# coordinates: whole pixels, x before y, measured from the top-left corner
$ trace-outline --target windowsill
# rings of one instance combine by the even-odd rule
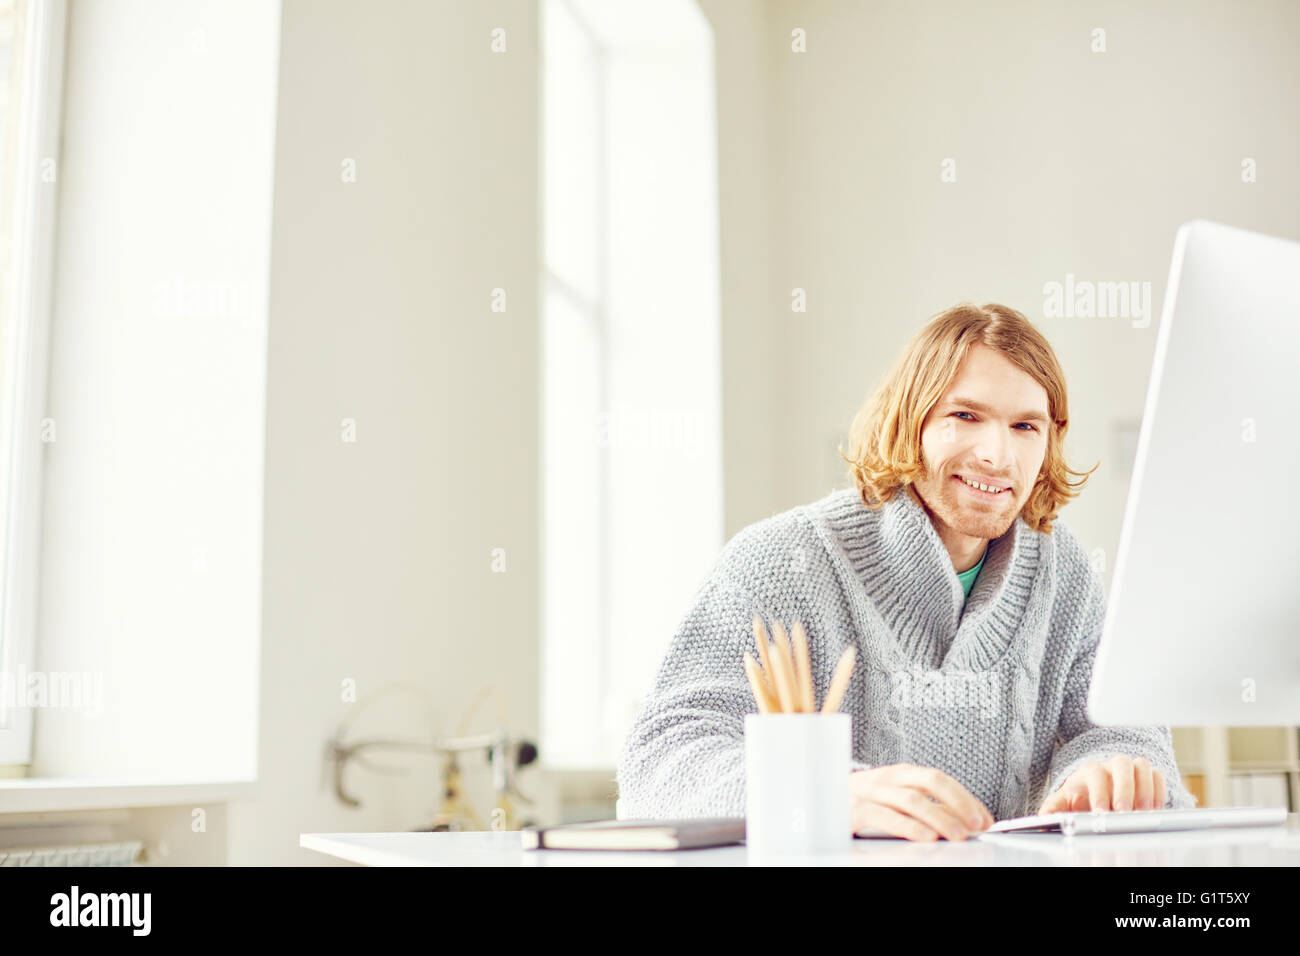
[[[0,814],[132,808],[183,805],[201,805],[251,799],[256,796],[256,783],[252,781],[163,780],[144,778],[96,778],[69,777],[0,779]]]
[[[540,773],[556,778],[585,779],[594,777],[615,776],[617,768],[613,765],[570,765],[554,766],[540,763],[536,766]]]

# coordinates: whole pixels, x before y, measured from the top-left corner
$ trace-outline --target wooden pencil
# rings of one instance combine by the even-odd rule
[[[758,653],[760,666],[759,671],[764,687],[768,692],[770,699],[775,702],[777,698],[776,688],[772,676],[771,653],[766,631],[759,616],[755,615],[752,620],[754,638]]]
[[[838,711],[844,695],[847,689],[854,665],[856,654],[855,647],[849,646],[844,651],[835,669],[826,699],[821,709],[821,713],[834,713]]]
[[[779,620],[773,622],[774,645],[773,655],[774,676],[783,713],[796,713],[799,708],[797,686],[788,638],[781,624]]]
[[[792,627],[795,669],[798,680],[800,695],[800,711],[813,714],[816,710],[811,673],[808,636],[801,622],[796,621]]]
[[[758,664],[747,650],[744,654],[744,667],[760,713],[765,714],[772,713],[776,706],[766,687]]]

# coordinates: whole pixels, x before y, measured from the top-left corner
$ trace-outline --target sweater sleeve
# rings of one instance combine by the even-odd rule
[[[617,773],[621,815],[626,818],[668,819],[710,816],[743,817],[745,813],[744,715],[757,710],[743,667],[743,652],[756,653],[752,633],[752,616],[761,612],[746,590],[716,572],[697,593],[694,606],[681,621],[620,756]]]
[[[1045,790],[1035,807],[1061,787],[1071,774],[1088,762],[1103,761],[1117,755],[1147,758],[1155,769],[1160,770],[1165,780],[1166,796],[1165,807],[1177,809],[1195,807],[1196,799],[1184,786],[1176,763],[1170,729],[1165,726],[1131,727],[1103,727],[1090,722],[1087,713],[1087,699],[1105,612],[1105,599],[1098,579],[1095,584],[1089,606],[1083,641],[1068,674],[1058,730],[1061,745],[1052,757]]]

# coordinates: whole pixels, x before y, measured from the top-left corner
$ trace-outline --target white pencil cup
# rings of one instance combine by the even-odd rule
[[[745,716],[746,802],[746,843],[750,850],[761,853],[810,853],[842,850],[851,843],[849,777],[851,762],[851,714],[838,712],[830,714],[810,713],[750,714]]]

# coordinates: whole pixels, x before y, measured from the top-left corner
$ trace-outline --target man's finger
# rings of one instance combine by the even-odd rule
[[[1106,766],[1111,778],[1111,807],[1117,811],[1127,811],[1133,809],[1134,801],[1134,771],[1132,758],[1126,755],[1114,755]]]
[[[1088,809],[1095,811],[1111,809],[1111,776],[1106,767],[1099,763],[1092,763],[1085,766],[1082,771],[1085,779],[1088,793]]]
[[[1047,798],[1037,811],[1037,815],[1044,815],[1061,812],[1064,810],[1065,803],[1059,790]]]
[[[1080,796],[1080,785],[1075,779],[1073,774],[1062,786],[1045,800],[1039,811],[1040,815],[1044,814],[1070,811],[1075,801]]]
[[[934,768],[910,765],[900,768],[894,778],[897,782],[921,791],[936,800],[951,812],[966,827],[972,829],[993,824],[993,818],[987,808],[960,783],[949,775]]]
[[[922,821],[884,805],[864,801],[854,808],[852,819],[853,832],[868,829],[875,829],[914,841],[932,842],[940,839],[940,834]]]
[[[1037,815],[1043,815],[1051,813],[1059,812],[1063,809],[1065,802],[1061,791],[1058,790],[1047,797],[1038,810]]]
[[[1134,809],[1147,810],[1154,808],[1154,790],[1153,769],[1146,757],[1138,757],[1133,761],[1134,777]]]
[[[1165,807],[1166,795],[1165,783],[1163,773],[1156,768],[1153,772],[1153,787],[1155,795],[1155,800],[1154,809],[1162,809]]]

